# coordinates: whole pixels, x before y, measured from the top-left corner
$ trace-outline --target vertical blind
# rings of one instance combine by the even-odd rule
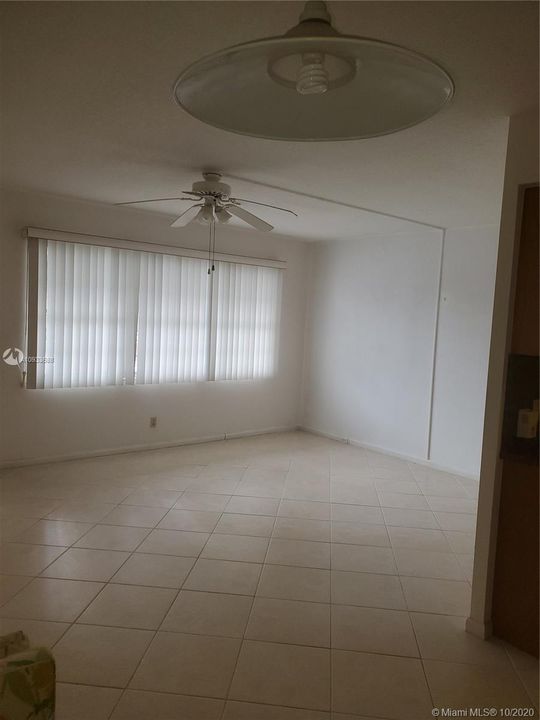
[[[215,378],[221,380],[234,380],[238,379],[271,376],[274,371],[275,354],[273,350],[276,344],[277,324],[276,299],[280,293],[280,271],[262,267],[222,263],[219,268],[216,280],[215,295],[216,299],[215,308],[216,317],[215,326]]]
[[[277,268],[217,261],[215,273],[209,275],[207,261],[196,258],[76,243],[39,239],[37,282],[37,323],[36,354],[55,361],[36,364],[36,387],[45,388],[252,379],[270,377],[275,373],[281,294],[281,271]]]
[[[209,315],[210,303],[210,285],[206,262],[200,260],[159,254],[141,253],[138,301],[138,324],[135,375],[137,383],[156,383],[208,380]]]

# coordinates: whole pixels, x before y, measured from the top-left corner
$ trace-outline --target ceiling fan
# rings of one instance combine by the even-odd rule
[[[231,196],[231,186],[221,181],[221,174],[217,172],[203,172],[203,180],[194,182],[190,191],[182,191],[183,194],[190,197],[172,197],[114,203],[119,206],[168,201],[179,201],[196,202],[188,208],[171,224],[171,227],[183,227],[193,221],[212,226],[217,222],[223,224],[228,223],[234,216],[256,229],[265,232],[273,230],[273,226],[242,207],[244,203],[261,206],[288,213],[296,217],[297,213],[288,209],[256,201],[237,198]]]

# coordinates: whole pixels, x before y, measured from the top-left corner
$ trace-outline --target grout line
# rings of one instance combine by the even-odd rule
[[[223,559],[224,562],[244,562],[248,564],[255,564],[259,565],[259,571],[256,585],[254,593],[245,595],[251,598],[251,604],[248,619],[245,626],[242,640],[240,641],[235,663],[227,691],[226,698],[217,700],[223,701],[222,718],[225,712],[227,702],[230,698],[230,690],[237,668],[241,650],[246,639],[246,634],[253,615],[255,602],[258,598],[267,597],[258,594],[264,570],[267,567],[277,566],[277,564],[267,562],[271,544],[274,539],[285,540],[292,542],[298,542],[325,543],[331,547],[334,545],[340,545],[346,547],[385,547],[391,550],[395,563],[395,550],[400,548],[390,541],[390,546],[376,546],[364,544],[350,543],[336,543],[332,540],[333,536],[332,534],[329,541],[323,540],[306,540],[302,538],[276,538],[276,528],[278,521],[286,518],[278,514],[284,501],[290,500],[303,503],[308,502],[326,504],[326,501],[283,497],[287,492],[287,479],[291,479],[291,470],[294,460],[288,460],[288,469],[285,474],[286,478],[284,484],[282,496],[279,498],[272,498],[279,500],[278,505],[278,509],[276,515],[265,516],[252,513],[232,513],[226,512],[226,507],[221,511],[215,511],[218,520],[210,532],[187,530],[164,529],[168,532],[197,532],[203,535],[207,535],[206,541],[199,552],[195,557],[191,556],[173,555],[166,553],[146,553],[144,554],[168,557],[177,557],[188,558],[193,561],[192,567],[180,584],[180,588],[166,588],[169,590],[174,590],[177,592],[171,594],[171,600],[168,609],[163,616],[160,623],[148,645],[143,653],[139,662],[128,682],[125,688],[118,688],[122,691],[115,706],[111,712],[113,713],[118,704],[129,689],[129,685],[143,660],[146,656],[155,640],[158,632],[161,632],[174,634],[176,631],[162,630],[163,624],[173,605],[184,588],[187,581],[201,556],[211,537],[224,534],[239,537],[264,537],[267,541],[267,545],[264,560],[260,563],[253,563],[249,561]],[[216,532],[216,528],[223,517],[232,514],[244,515],[247,517],[273,517],[271,536],[251,535],[248,533],[224,533]],[[114,584],[137,587],[159,587],[154,585],[143,585],[131,583],[124,583],[115,581],[114,578],[124,564],[137,554],[142,554],[139,548],[155,529],[165,530],[157,526],[168,516],[172,509],[185,509],[172,507],[167,509],[163,508],[164,514],[160,521],[150,528],[144,528],[148,532],[135,548],[129,551],[124,551],[128,553],[123,563],[107,581],[105,581],[102,588],[72,623],[61,621],[50,621],[53,622],[60,622],[66,625],[64,631],[57,641],[58,643],[63,636],[76,624],[81,625],[92,626],[92,624],[79,622],[81,616],[86,610],[103,591],[108,584]],[[330,649],[326,646],[301,645],[298,643],[281,643],[278,641],[271,641],[272,643],[277,644],[293,645],[303,647],[322,647],[329,650],[330,664],[330,712],[332,712],[333,698],[332,673],[332,650],[337,648],[332,648],[333,641],[331,615],[330,616]],[[265,496],[243,495],[235,495],[247,470],[244,470],[242,477],[236,481],[235,489],[231,495],[222,493],[211,492],[202,494],[229,496],[229,501],[234,497],[253,497],[262,500]],[[320,521],[307,518],[291,518],[287,517],[288,520],[295,521],[321,522],[325,523],[325,527],[332,529],[334,524],[339,521],[327,520]],[[149,507],[147,506],[131,506],[123,501],[129,497],[129,493],[124,500],[118,503],[109,503],[112,507],[110,512],[119,507]],[[385,523],[368,523],[366,524],[375,527],[384,527],[388,538],[389,536],[388,527],[394,527],[398,529],[406,526],[389,526]],[[376,573],[370,572],[367,574],[378,575],[384,577],[398,577],[403,593],[403,587],[401,583],[401,577],[412,577],[408,576],[393,575],[385,573]],[[90,527],[88,532],[99,526],[115,526],[105,522],[106,516]],[[196,487],[192,487],[189,491],[187,488],[181,491],[175,502],[175,505],[186,492],[197,492]],[[323,572],[328,572],[330,577],[330,590],[331,590],[333,562],[331,557],[330,562],[330,569],[322,568]],[[343,570],[342,573],[354,574],[360,576],[367,573],[365,571],[351,570]],[[427,530],[441,533],[441,529],[427,528],[409,528],[412,530]],[[330,595],[330,603],[316,603],[319,604],[328,605],[330,609],[330,613],[334,605],[338,606],[342,603],[333,603]],[[412,611],[408,610],[396,610],[396,612],[407,612],[409,619],[412,625],[411,616],[416,611]],[[378,507],[376,506],[364,506],[353,503],[337,503],[343,505],[361,507]],[[385,653],[375,652],[374,654],[386,656],[407,657],[402,655],[394,655],[390,653]],[[140,489],[152,492],[151,486],[146,488],[135,488],[132,495]],[[444,531],[445,538],[447,532],[456,532],[459,534],[467,535],[471,534],[461,531]],[[361,653],[366,651],[360,650],[351,650],[343,648],[344,651]],[[445,582],[463,582],[459,580],[451,580],[436,578]],[[385,490],[379,487],[375,487],[378,496]],[[65,547],[65,552],[76,544],[72,542],[72,545],[67,547],[63,546],[49,546],[52,547]],[[201,633],[178,633],[199,636],[205,636]],[[200,590],[190,590],[190,592],[214,592],[216,591]],[[331,466],[329,466],[328,477],[328,482],[331,482]],[[455,553],[452,547],[451,554],[455,557],[464,553]],[[209,510],[195,510],[194,508],[193,512],[214,512]],[[297,600],[282,598],[288,602],[302,602]],[[106,551],[111,552],[111,550],[98,548],[97,552]],[[431,611],[429,614],[436,616],[444,614],[442,613],[435,613]],[[69,503],[70,499],[62,501],[58,507],[65,503]],[[423,491],[418,495],[421,497],[427,497]],[[347,523],[352,526],[366,523],[354,523]],[[153,631],[146,628],[140,628],[149,633]],[[289,565],[288,567],[299,568],[303,566]],[[418,648],[418,642],[413,625],[413,630]],[[259,704],[271,707],[276,707],[269,704],[263,703]],[[190,485],[195,485],[196,478],[191,481]],[[116,527],[140,527],[138,526],[125,526],[119,525]],[[367,606],[351,605],[351,607],[371,607]],[[104,582],[98,581],[88,580],[83,582]],[[164,693],[166,694],[177,695],[182,693]],[[179,492],[175,488],[169,492]],[[38,543],[26,543],[33,545],[41,545]],[[50,520],[54,522],[52,519],[46,517],[42,519]],[[82,537],[74,542],[79,542],[86,533]],[[261,640],[257,642],[268,642],[270,641]],[[426,512],[432,512],[435,517],[434,511],[430,510]],[[122,552],[122,551],[112,550],[112,552]],[[246,468],[251,465],[248,461]],[[310,568],[308,569],[321,570],[317,568]],[[237,592],[232,594],[241,596]],[[137,628],[123,628],[127,630]],[[439,512],[452,512],[450,511],[436,511]],[[383,611],[385,608],[376,608]],[[430,692],[429,684],[425,679]],[[81,502],[87,502],[91,504],[90,500]],[[396,508],[406,510],[409,508]],[[151,472],[144,475],[150,476]],[[443,553],[443,551],[430,551],[437,552]],[[67,522],[78,522],[69,520]],[[59,557],[64,556],[62,552]],[[86,684],[84,683],[73,683],[76,684]],[[188,513],[191,509],[186,509]],[[397,571],[397,566],[393,569]],[[61,578],[69,580],[71,578]],[[390,489],[386,492],[392,492]],[[457,513],[460,514],[468,514],[466,513]],[[40,521],[36,518],[36,522]],[[57,558],[50,564],[55,562]],[[220,590],[217,594],[221,594]],[[294,450],[289,451],[294,453]],[[390,611],[392,609],[386,608]]]
[[[220,716],[221,720],[223,719],[229,698],[234,677],[236,673],[241,652],[244,645],[245,638],[251,619],[259,586],[270,548],[272,534],[268,540],[264,558],[259,571],[257,579],[257,583],[253,594],[249,612],[237,653],[233,669],[225,696],[225,699],[222,712]],[[273,522],[272,533],[273,534],[277,517],[276,515]]]

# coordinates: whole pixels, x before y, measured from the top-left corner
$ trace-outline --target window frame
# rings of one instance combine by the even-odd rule
[[[25,322],[25,358],[33,358],[37,356],[39,327],[38,320],[38,308],[40,288],[39,267],[39,242],[49,240],[67,243],[74,243],[166,255],[208,260],[208,253],[203,250],[103,236],[91,235],[43,228],[27,227],[22,230],[23,238],[27,240],[27,276]],[[218,262],[279,269],[284,271],[287,267],[286,261],[270,258],[265,258],[223,253],[216,253],[214,259]],[[203,380],[185,381],[186,384],[193,382],[223,382],[215,378],[215,312],[213,312],[214,278],[210,275],[210,332],[211,340],[208,359],[209,369],[208,377]],[[24,386],[28,389],[72,389],[112,387],[116,388],[124,386],[119,384],[54,388],[37,386],[37,363],[26,361]],[[282,312],[282,299],[283,275],[279,281],[279,306],[277,312],[277,330],[278,336]],[[185,384],[181,381],[166,383],[141,383],[144,384]],[[245,378],[237,380],[242,382],[258,380],[260,378]]]

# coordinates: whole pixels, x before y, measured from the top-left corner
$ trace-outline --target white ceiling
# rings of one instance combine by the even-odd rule
[[[3,184],[112,203],[130,199],[165,196],[190,187],[202,168],[220,170],[226,175],[236,195],[290,207],[301,214],[297,220],[256,211],[275,224],[280,233],[313,239],[357,236],[361,233],[408,231],[407,223],[285,192],[277,187],[442,227],[497,223],[504,163],[507,116],[524,111],[538,102],[538,3],[532,2],[329,2],[336,27],[346,33],[364,35],[401,44],[432,57],[449,71],[457,86],[452,104],[429,121],[394,135],[358,141],[330,143],[286,143],[239,136],[206,126],[184,113],[173,101],[171,89],[180,70],[200,56],[232,44],[283,32],[295,23],[303,3],[291,2],[6,2],[2,5],[2,150]],[[152,209],[174,214],[176,207],[159,206]]]

